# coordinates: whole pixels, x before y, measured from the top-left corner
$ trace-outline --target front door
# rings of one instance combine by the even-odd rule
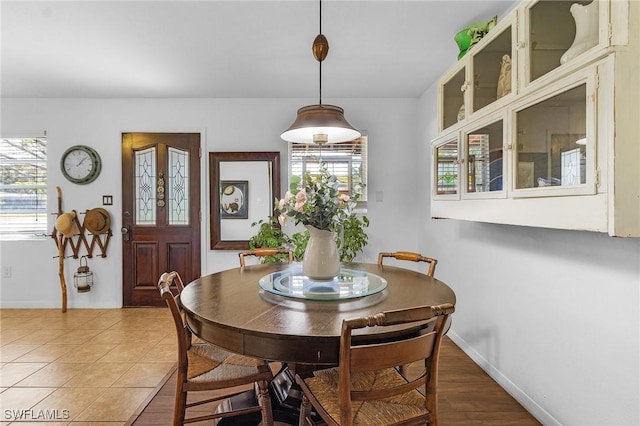
[[[122,171],[123,193],[123,306],[164,306],[156,285],[161,274],[166,271],[178,271],[185,283],[200,277],[200,217],[200,134],[146,133],[124,133],[122,137],[123,157]]]

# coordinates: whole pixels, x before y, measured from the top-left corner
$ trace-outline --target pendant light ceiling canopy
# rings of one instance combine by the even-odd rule
[[[344,110],[340,107],[333,105],[322,104],[322,62],[327,56],[329,49],[328,41],[322,33],[322,0],[319,1],[320,30],[313,43],[312,50],[315,58],[319,64],[319,104],[302,107],[298,110],[296,119],[292,125],[280,135],[282,139],[289,142],[324,144],[329,143],[337,143],[350,141],[360,137],[361,133],[347,122],[344,116]]]

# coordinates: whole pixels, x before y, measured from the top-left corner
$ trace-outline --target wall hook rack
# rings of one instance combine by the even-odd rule
[[[62,297],[62,313],[66,312],[67,308],[67,288],[64,273],[64,259],[70,257],[77,259],[81,257],[85,257],[92,258],[94,249],[99,249],[99,256],[105,259],[108,246],[112,233],[110,226],[110,217],[108,212],[103,209],[93,209],[98,210],[104,219],[103,226],[99,229],[95,229],[95,224],[91,223],[91,229],[87,229],[86,219],[81,221],[76,211],[72,210],[72,226],[78,231],[66,235],[59,231],[55,224],[50,235],[53,238],[58,250],[58,255],[53,257],[58,259],[58,273],[60,282]],[[62,193],[60,187],[56,187],[58,200],[58,210],[55,216],[59,217],[64,214],[62,208]],[[86,218],[89,213],[94,211],[87,210],[82,213]],[[67,246],[71,251],[71,255],[67,255]]]

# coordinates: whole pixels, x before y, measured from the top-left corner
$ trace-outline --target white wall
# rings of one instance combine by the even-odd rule
[[[121,225],[121,132],[203,132],[203,153],[214,151],[281,151],[282,185],[286,188],[287,146],[279,137],[280,133],[294,121],[296,110],[314,100],[275,99],[192,99],[174,100],[140,99],[136,100],[106,99],[2,99],[2,136],[21,136],[42,135],[46,129],[48,138],[48,154],[49,212],[57,212],[55,185],[61,187],[64,211],[74,209],[81,212],[101,205],[103,195],[113,195],[114,205],[104,207],[111,213],[113,236],[109,244],[107,258],[89,258],[89,265],[94,275],[95,284],[90,292],[78,294],[73,287],[73,274],[79,265],[78,260],[66,259],[65,264],[69,308],[97,308],[120,307],[122,303],[122,241],[119,232]],[[351,123],[369,133],[370,196],[369,211],[371,226],[368,231],[371,242],[359,260],[375,261],[378,250],[418,250],[418,238],[414,230],[419,212],[412,206],[416,199],[416,185],[414,163],[417,100],[389,99],[354,99],[334,101],[345,109],[345,114]],[[12,266],[12,277],[2,280],[0,306],[4,308],[30,307],[59,308],[61,303],[55,245],[51,237],[40,241],[20,242],[1,242],[0,247],[0,266]],[[96,181],[88,185],[73,185],[63,178],[59,168],[60,155],[69,147],[76,144],[87,144],[97,149],[103,160],[103,171]],[[204,154],[202,160],[203,219],[202,238],[203,251],[202,274],[238,266],[237,251],[209,251],[208,208],[208,157]],[[384,202],[376,202],[374,194],[381,190]],[[53,228],[54,214],[48,227]]]
[[[640,425],[640,296],[640,239],[611,238],[606,234],[478,223],[453,220],[432,220],[429,215],[430,155],[430,140],[436,136],[437,120],[435,85],[423,95],[419,108],[420,129],[416,159],[422,188],[420,204],[421,251],[439,259],[437,276],[456,290],[457,302],[450,337],[545,425]]]
[[[369,193],[370,243],[360,260],[374,262],[378,250],[417,250],[439,259],[437,275],[457,292],[458,304],[450,336],[545,424],[588,425],[640,425],[639,403],[640,285],[640,239],[612,238],[601,234],[429,219],[429,142],[436,134],[435,88],[431,88],[420,100],[394,99],[358,99],[336,100],[352,124],[368,131],[370,170]],[[297,108],[313,100],[209,100],[115,100],[6,99],[2,101],[2,136],[15,136],[48,133],[49,149],[50,211],[55,212],[55,185],[62,186],[64,209],[84,210],[100,205],[103,195],[114,195],[114,206],[106,208],[112,213],[114,232],[106,259],[89,260],[97,282],[91,292],[79,294],[69,290],[69,308],[121,307],[121,239],[117,232],[121,223],[120,133],[134,131],[206,132],[203,151],[281,151],[286,171],[286,145],[278,136],[293,120]],[[0,266],[12,266],[13,277],[2,281],[0,307],[61,307],[55,245],[51,239],[34,242],[3,242],[0,246]],[[91,185],[77,186],[65,182],[59,170],[59,157],[67,147],[81,143],[97,148],[105,165],[101,176]],[[203,227],[203,274],[237,266],[237,252],[209,251],[207,226]],[[70,285],[78,261],[66,260],[67,281]],[[208,164],[203,157],[203,192],[208,190]],[[208,219],[208,199],[203,198],[204,218]],[[382,191],[383,202],[376,202],[375,192]]]

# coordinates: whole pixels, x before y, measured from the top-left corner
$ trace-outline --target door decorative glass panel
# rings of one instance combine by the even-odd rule
[[[136,201],[135,212],[136,224],[141,225],[156,225],[156,151],[155,147],[135,152],[135,181]]]
[[[169,173],[168,180],[168,221],[170,225],[183,225],[188,224],[189,216],[189,171],[188,167],[189,163],[189,152],[185,150],[181,150],[169,147],[168,152]]]
[[[561,153],[561,185],[578,185],[584,182],[584,176],[585,174],[583,170],[585,166],[584,161],[581,160],[582,156],[580,148],[576,148],[565,151]]]

